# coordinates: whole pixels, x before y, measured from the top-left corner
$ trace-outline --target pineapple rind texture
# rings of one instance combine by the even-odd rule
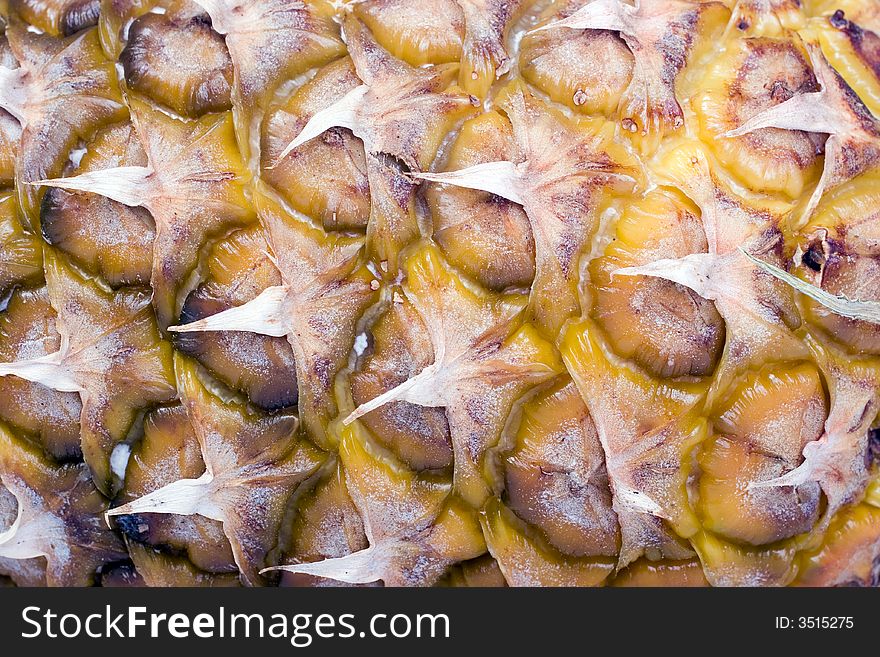
[[[880,584],[880,13],[872,0],[54,0],[0,2],[0,579],[24,586],[875,586]]]

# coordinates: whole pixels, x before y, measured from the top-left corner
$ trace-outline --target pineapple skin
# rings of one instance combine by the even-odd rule
[[[0,582],[24,586],[879,586],[880,578],[880,111],[880,15],[872,0],[429,0],[253,0],[0,0]]]

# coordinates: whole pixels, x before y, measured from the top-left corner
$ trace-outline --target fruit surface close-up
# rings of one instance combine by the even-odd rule
[[[0,586],[880,586],[880,8],[870,0],[0,0]]]

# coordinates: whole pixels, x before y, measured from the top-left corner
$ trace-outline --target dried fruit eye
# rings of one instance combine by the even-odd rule
[[[134,21],[129,29],[127,44],[118,58],[124,69],[126,85],[183,116],[197,117],[207,112],[223,111],[231,108],[230,96],[233,74],[232,63],[222,36],[213,31],[206,15],[192,15],[186,11],[172,14],[161,14],[148,13]],[[196,59],[190,55],[194,52],[200,53]]]
[[[370,211],[370,191],[364,147],[346,128],[335,128],[316,139],[302,145],[285,158],[279,157],[289,143],[302,131],[308,120],[360,84],[349,58],[343,58],[317,71],[315,76],[294,93],[284,106],[270,112],[265,119],[261,139],[262,175],[296,210],[321,221],[328,230],[362,229],[366,227]]]
[[[412,304],[404,299],[402,303],[394,303],[370,330],[373,348],[371,353],[364,358],[363,364],[351,377],[352,397],[355,404],[362,404],[394,388],[415,375],[430,364],[433,359],[433,348],[427,337],[426,328]],[[452,465],[453,459],[446,416],[441,409],[420,407],[407,401],[395,401],[363,417],[362,421],[379,443],[388,446],[404,461],[418,470],[447,468]]]
[[[760,191],[785,192],[793,198],[799,197],[807,186],[818,178],[821,168],[820,151],[825,138],[819,135],[768,128],[734,138],[723,137],[726,132],[738,128],[754,116],[797,95],[817,91],[817,85],[808,61],[794,41],[764,38],[748,38],[741,41],[716,60],[701,83],[701,94],[695,105],[702,137],[713,149],[720,161],[752,188]]]
[[[237,331],[173,333],[173,343],[181,352],[193,356],[226,385],[245,394],[254,405],[270,411],[293,406],[297,403],[297,377],[293,350],[284,338]],[[280,277],[274,265],[267,255],[268,245],[258,229],[246,229],[235,233],[214,247],[208,263],[210,274],[197,289],[190,293],[184,303],[179,323],[188,324],[251,301],[265,288],[280,283]]]
[[[524,520],[539,528],[551,544],[564,554],[577,557],[614,556],[619,548],[619,529],[608,488],[608,479],[603,465],[604,455],[594,424],[574,384],[567,380],[530,403],[525,410],[514,448],[505,457],[505,493],[509,508]]]
[[[616,269],[644,263],[655,257],[683,257],[691,253],[699,253],[707,248],[702,226],[691,205],[667,193],[655,192],[641,202],[628,207],[617,223],[617,239],[609,244],[604,254],[590,263],[591,278],[597,289],[592,314],[605,332],[616,353],[635,362],[657,377],[711,376],[721,355],[725,337],[724,322],[712,302],[698,296],[686,288],[670,281],[655,279],[636,279],[614,276]]]
[[[632,55],[623,41],[611,31],[587,31],[581,32],[560,30],[536,32],[523,37],[521,75],[556,101],[584,114],[603,114],[611,118],[615,116],[622,96],[631,80],[633,67]],[[560,16],[566,16],[567,9]]]
[[[86,28],[96,25],[99,18],[101,6],[100,0],[10,0],[10,8],[19,14],[21,18],[51,35],[56,36],[69,36]]]
[[[802,262],[814,272],[821,272],[825,263],[825,255],[822,251],[821,244],[814,242],[809,247],[802,256]]]
[[[516,204],[491,193],[459,188],[440,189],[432,186],[425,192],[434,222],[434,238],[451,263],[490,289],[503,290],[509,288],[530,286],[535,274],[534,253],[534,239],[525,212]],[[509,123],[500,113],[491,112],[467,121],[449,152],[445,169],[454,170],[515,157],[515,146],[512,129]]]
[[[155,233],[154,220],[145,208],[129,207],[108,198],[85,192],[70,192],[60,189],[48,189],[43,198],[40,214],[41,232],[46,241],[69,255],[78,263],[100,275],[112,286],[149,284],[152,262],[152,250]],[[122,166],[140,166],[146,164],[146,158],[132,125],[125,123],[102,130],[89,144],[88,151],[81,159],[76,174]]]

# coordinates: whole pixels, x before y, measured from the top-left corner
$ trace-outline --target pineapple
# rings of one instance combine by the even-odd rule
[[[4,0],[0,13],[0,584],[67,586],[830,586],[880,584],[880,13],[870,0],[50,0]]]

